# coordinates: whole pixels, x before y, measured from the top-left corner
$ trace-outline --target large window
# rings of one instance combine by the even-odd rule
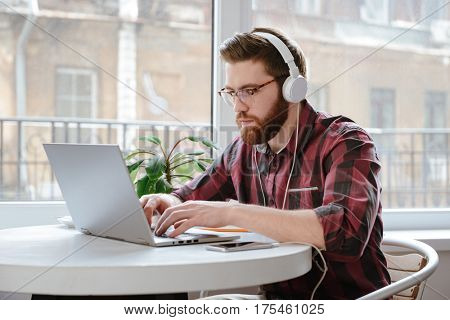
[[[384,209],[449,207],[450,203],[449,156],[448,101],[450,77],[450,6],[447,1],[433,0],[399,0],[323,1],[284,0],[278,1],[252,0],[252,25],[273,27],[283,30],[300,44],[308,60],[310,90],[307,97],[317,110],[325,110],[333,115],[342,114],[348,116],[367,129],[375,140],[382,163],[382,200]]]
[[[212,0],[176,0],[158,1],[154,0],[106,1],[82,0],[49,0],[29,1],[5,0],[0,3],[0,153],[0,201],[15,200],[59,200],[61,196],[41,144],[51,142],[118,143],[124,152],[141,144],[139,136],[151,134],[156,135],[169,145],[179,136],[193,133],[209,136],[211,131]]]
[[[39,0],[37,10],[28,8],[29,1],[8,0],[0,4],[0,200],[60,199],[53,176],[42,149],[42,143],[54,141],[81,141],[118,144],[125,150],[136,146],[140,135],[151,133],[159,136],[169,143],[178,135],[195,130],[210,135],[212,87],[224,79],[212,79],[212,0],[195,0],[67,1]],[[310,90],[307,98],[319,110],[348,116],[367,129],[375,140],[382,163],[383,208],[422,208],[449,207],[450,201],[449,117],[450,47],[450,6],[441,0],[352,0],[343,2],[318,0],[243,0],[227,2],[230,11],[216,20],[216,31],[227,29],[227,35],[256,26],[267,26],[281,29],[294,38],[301,46],[308,60]],[[235,125],[231,115],[227,115],[230,124]],[[214,7],[224,6],[224,0]]]

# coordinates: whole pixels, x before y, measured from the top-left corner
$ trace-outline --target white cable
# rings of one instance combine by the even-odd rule
[[[294,158],[290,173],[287,183],[282,207],[282,210],[284,210],[285,205],[289,188],[290,181],[294,169],[297,156],[298,135],[299,123],[300,104],[298,104],[297,109],[296,129],[295,149],[294,152]]]
[[[291,244],[298,244],[310,246],[315,249],[321,258],[323,264],[323,268],[316,263],[316,266],[323,272],[321,277],[314,288],[311,294],[310,299],[311,300],[313,300],[316,291],[322,282],[328,270],[328,268],[325,259],[322,254],[321,250],[314,245],[309,243],[303,242],[298,242],[292,241],[294,242],[284,242],[280,243],[280,245]]]
[[[259,167],[256,161],[256,154],[255,147],[253,147],[252,152],[255,165],[257,169],[259,181],[260,186],[263,198],[263,202],[264,208],[266,205],[266,201],[264,193],[264,188],[263,190],[262,184],[260,172]]]

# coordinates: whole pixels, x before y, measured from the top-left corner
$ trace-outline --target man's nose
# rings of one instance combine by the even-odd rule
[[[241,101],[238,97],[236,97],[234,103],[234,107],[233,105],[234,111],[235,113],[244,112],[248,111],[248,106]]]

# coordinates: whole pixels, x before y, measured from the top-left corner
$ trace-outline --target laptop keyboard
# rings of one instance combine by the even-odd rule
[[[193,238],[193,236],[192,235],[182,234],[178,236],[173,239],[182,240],[188,240]],[[164,238],[171,238],[166,234],[168,233],[165,233],[160,236],[156,236],[155,234],[155,237]]]
[[[169,239],[167,238],[173,239],[167,234],[169,234],[175,229],[172,227],[170,227],[165,233],[159,236],[158,237],[155,233],[155,230],[152,229],[153,234],[154,238],[158,238]],[[181,234],[174,238],[174,239],[181,240],[190,240],[194,238],[194,236],[193,235],[185,234]]]

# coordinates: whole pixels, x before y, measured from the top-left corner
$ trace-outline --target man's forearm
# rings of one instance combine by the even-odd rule
[[[313,210],[294,210],[288,211],[252,205],[241,205],[232,206],[229,211],[229,218],[230,224],[245,228],[254,232],[262,234],[280,242],[303,242],[312,244],[321,249],[325,249],[325,243],[322,226],[316,214]]]

